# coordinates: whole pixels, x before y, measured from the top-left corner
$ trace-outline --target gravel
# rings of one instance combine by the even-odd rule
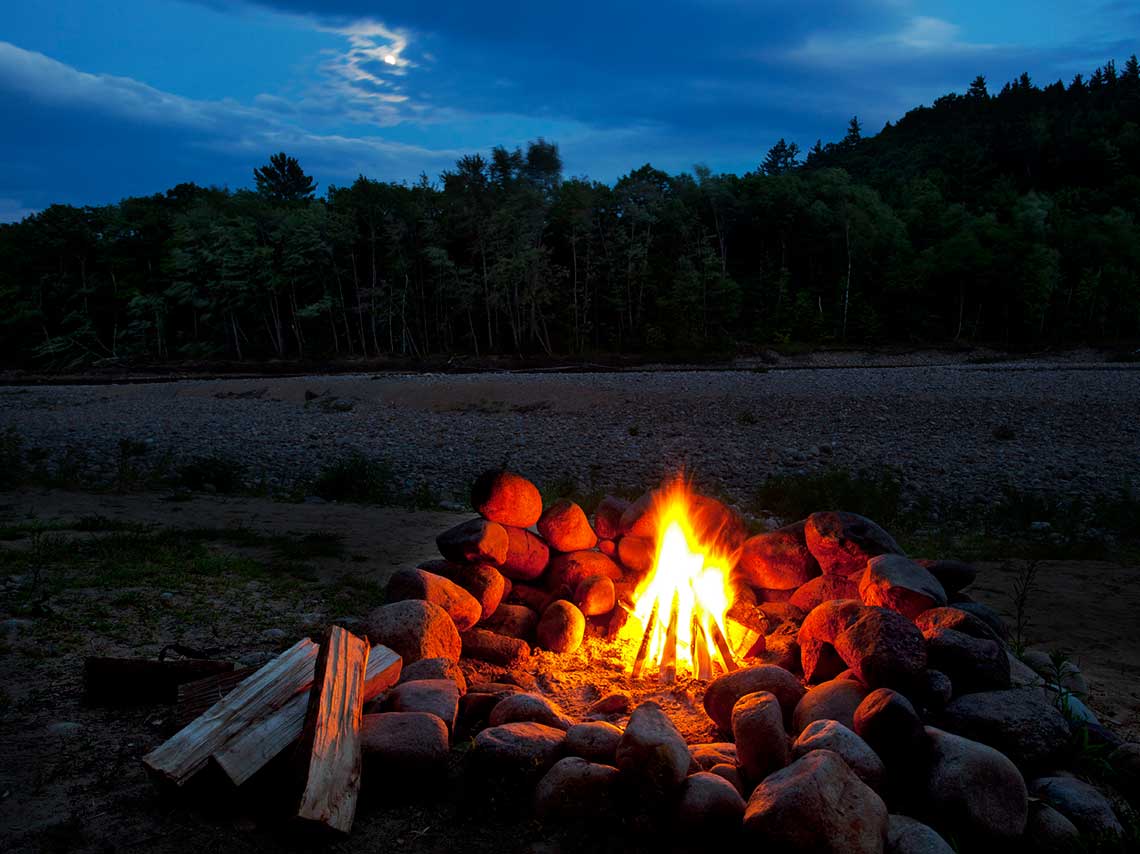
[[[1013,363],[722,371],[651,371],[608,373],[383,374],[180,381],[131,385],[10,387],[0,390],[0,428],[14,427],[30,446],[46,449],[54,460],[69,449],[84,449],[92,478],[110,480],[118,469],[121,440],[130,439],[146,448],[137,463],[217,455],[235,458],[270,489],[290,487],[351,450],[387,459],[401,487],[428,487],[444,500],[465,501],[470,482],[480,471],[504,462],[546,487],[573,477],[583,489],[650,486],[682,465],[701,482],[713,483],[738,500],[748,500],[756,486],[772,475],[805,473],[828,467],[894,469],[902,479],[905,495],[954,504],[992,500],[1006,484],[1031,492],[1092,496],[1140,482],[1140,366],[1082,362],[1021,362]]]

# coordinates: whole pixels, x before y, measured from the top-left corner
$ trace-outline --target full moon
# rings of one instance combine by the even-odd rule
[[[388,54],[383,57],[383,61],[387,64],[391,65],[395,65],[397,62],[397,58],[392,54]]]

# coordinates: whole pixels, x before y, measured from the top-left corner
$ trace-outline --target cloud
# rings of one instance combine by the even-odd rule
[[[788,50],[778,51],[774,56],[797,64],[830,69],[876,66],[901,63],[934,62],[948,58],[978,57],[995,49],[995,45],[965,41],[960,37],[961,27],[949,21],[929,16],[912,16],[894,30],[877,34],[852,34],[832,32],[814,32],[802,43]]]
[[[37,210],[23,205],[18,199],[7,197],[0,197],[0,223],[6,223],[17,222],[37,212]]]

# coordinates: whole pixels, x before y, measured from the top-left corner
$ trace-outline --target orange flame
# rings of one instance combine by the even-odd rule
[[[671,681],[678,670],[689,669],[695,678],[711,679],[713,662],[719,661],[726,671],[735,667],[725,639],[725,615],[730,605],[729,575],[736,558],[727,545],[719,541],[719,526],[698,523],[700,496],[696,496],[683,481],[678,480],[664,490],[655,504],[656,552],[652,568],[636,591],[633,615],[628,631],[639,644],[637,657],[632,667],[633,677],[638,677],[645,665],[654,665],[665,681]]]

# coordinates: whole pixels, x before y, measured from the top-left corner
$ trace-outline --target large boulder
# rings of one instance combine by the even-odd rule
[[[384,707],[391,712],[413,712],[434,714],[444,722],[449,733],[454,732],[458,714],[459,692],[454,679],[437,679],[419,680],[398,684],[388,693]]]
[[[941,833],[974,845],[989,845],[1016,840],[1023,833],[1027,820],[1028,802],[1025,782],[1017,767],[1002,753],[986,745],[927,726],[928,746],[926,767],[911,781],[923,809],[919,817]]]
[[[783,715],[777,698],[769,692],[763,691],[744,695],[733,707],[731,722],[738,760],[747,780],[756,784],[773,771],[786,766],[790,759],[790,745],[783,726]]]
[[[491,775],[532,779],[544,773],[560,756],[565,736],[565,731],[533,722],[514,722],[481,730],[476,736],[470,754],[470,761],[481,771]]]
[[[768,691],[776,697],[780,705],[786,725],[790,723],[794,709],[805,691],[799,680],[785,669],[772,665],[759,665],[741,669],[722,675],[709,684],[705,692],[703,703],[706,712],[721,731],[730,733],[732,710],[738,700],[745,695],[759,691]]]
[[[451,577],[453,581],[469,593],[480,603],[480,620],[485,621],[495,613],[506,594],[508,582],[499,570],[489,564],[467,564],[457,570]]]
[[[954,854],[954,850],[938,833],[928,826],[912,818],[902,815],[892,814],[889,818],[888,833],[886,849],[887,854]]]
[[[960,592],[975,581],[977,575],[977,569],[971,564],[955,560],[940,560],[920,559],[916,561],[935,577],[948,595]]]
[[[549,563],[547,583],[549,589],[557,593],[564,592],[569,596],[581,582],[594,576],[602,576],[617,582],[622,579],[622,571],[612,559],[598,551],[577,551],[571,553],[554,555]]]
[[[677,812],[678,827],[684,832],[698,834],[705,837],[729,833],[739,828],[745,808],[744,800],[734,785],[723,777],[703,770],[690,776],[683,782]]]
[[[864,604],[884,607],[896,611],[913,620],[924,611],[945,605],[947,601],[946,593],[935,577],[920,565],[901,555],[887,554],[869,559],[859,584],[860,595]]]
[[[1009,657],[1004,647],[996,641],[979,639],[953,629],[936,628],[928,631],[924,634],[929,666],[946,674],[952,683],[954,694],[959,695],[982,691],[1010,689],[1011,682]]]
[[[578,504],[569,500],[560,500],[545,508],[537,524],[538,530],[549,546],[557,551],[565,553],[595,548],[597,537],[590,525],[586,514]]]
[[[449,753],[449,733],[446,725],[437,715],[424,712],[385,712],[387,713],[363,715],[361,726],[361,746],[366,762],[374,756],[387,774],[413,775],[439,773],[446,765]]]
[[[552,766],[537,784],[534,797],[535,811],[541,820],[588,820],[595,821],[603,817],[612,817],[616,814],[615,799],[620,773],[618,769],[609,765],[594,763],[582,758],[573,756],[561,759]]]
[[[540,577],[546,569],[550,561],[550,550],[542,538],[530,530],[523,528],[504,526],[504,530],[507,535],[507,546],[506,553],[500,565],[500,569],[503,575],[515,581],[531,581]]]
[[[532,609],[524,605],[512,604],[499,604],[493,615],[481,621],[480,627],[498,634],[524,640],[528,640],[533,637],[539,620],[539,615]]]
[[[430,602],[443,608],[451,618],[457,630],[461,632],[473,627],[483,614],[480,602],[460,585],[448,579],[421,569],[400,569],[390,577],[387,587],[387,601],[392,602],[417,599]]]
[[[686,777],[691,759],[686,742],[660,706],[653,702],[645,702],[634,709],[616,751],[616,764],[641,802],[650,808],[662,807],[672,800]]]
[[[752,536],[744,542],[738,564],[738,568],[753,587],[777,590],[788,590],[797,588],[820,574],[819,565],[807,547],[804,532],[804,521],[777,530]]]
[[[888,826],[888,811],[882,799],[855,774],[835,752],[817,749],[807,754],[787,767],[772,774],[755,787],[747,803],[744,819],[744,830],[757,841],[758,847],[767,850],[817,852],[821,854],[880,854],[884,849]]]
[[[550,651],[562,653],[573,652],[580,646],[584,637],[585,625],[585,617],[574,604],[565,600],[557,600],[545,610],[537,625],[536,633],[539,646]]]
[[[491,711],[488,721],[491,726],[497,726],[511,722],[528,721],[542,724],[565,731],[570,729],[573,722],[556,703],[540,695],[523,692],[504,697]]]
[[[442,657],[457,662],[461,651],[461,641],[455,625],[448,613],[438,605],[422,600],[405,600],[377,607],[366,618],[367,635],[372,645],[381,644],[390,648],[402,657],[405,666],[424,658]]]
[[[1112,807],[1112,803],[1096,788],[1078,779],[1071,777],[1044,777],[1033,780],[1028,792],[1054,808],[1072,822],[1082,834],[1103,839],[1123,836],[1124,830]]]
[[[845,576],[829,575],[822,575],[812,579],[794,591],[788,602],[805,613],[809,612],[822,603],[831,600],[859,600],[858,584]]]
[[[691,771],[695,768],[706,771],[719,764],[728,764],[737,765],[738,757],[736,745],[731,742],[711,742],[688,745],[692,759]]]
[[[1027,824],[1024,836],[1025,850],[1038,854],[1071,854],[1082,850],[1081,832],[1069,819],[1045,802],[1035,799],[1030,802]]]
[[[947,705],[938,720],[943,729],[996,748],[1024,769],[1042,769],[1063,765],[1070,748],[1070,728],[1063,716],[1040,689],[1023,688],[1005,690],[978,692],[959,696]]]
[[[631,504],[625,499],[607,494],[599,503],[595,510],[593,527],[598,537],[605,540],[613,540],[621,536],[621,517]]]
[[[617,543],[616,552],[619,563],[636,576],[646,575],[652,567],[655,556],[655,543],[647,537],[624,536]]]
[[[519,475],[500,469],[485,471],[473,483],[471,493],[472,506],[484,518],[500,524],[520,528],[527,528],[536,523],[542,512],[542,500],[538,489],[531,481]]]
[[[824,749],[836,752],[860,778],[865,783],[877,792],[881,792],[886,772],[882,760],[869,745],[850,728],[834,720],[816,720],[802,730],[792,746],[793,757],[799,758],[815,750]]]
[[[1005,645],[1002,637],[983,619],[969,612],[956,607],[949,606],[929,609],[914,617],[915,624],[924,634],[940,629],[951,629],[980,640],[990,640]]]
[[[853,730],[855,712],[869,692],[866,686],[856,680],[843,678],[836,678],[820,684],[810,689],[801,699],[794,710],[791,730],[793,734],[801,733],[811,724],[818,721],[836,721]]]
[[[853,730],[882,758],[888,769],[909,767],[919,758],[925,754],[929,739],[925,729],[914,707],[904,695],[889,689],[875,689],[863,700],[855,711]]]
[[[1108,758],[1109,764],[1115,774],[1121,789],[1134,803],[1140,806],[1140,743],[1128,742],[1114,748]]]
[[[858,514],[841,511],[825,511],[814,513],[805,521],[805,536],[808,547],[820,566],[823,573],[829,575],[851,576],[861,574],[871,558],[885,554],[903,554],[902,550],[894,539],[876,523]]]
[[[576,587],[573,598],[574,602],[581,612],[587,617],[604,615],[610,613],[616,605],[616,590],[612,579],[600,575],[594,575],[583,580]]]
[[[797,633],[797,642],[800,649],[801,663],[805,679],[810,683],[824,681],[837,675],[848,666],[839,656],[834,647],[835,639],[863,615],[865,608],[859,601],[852,599],[837,599],[823,602],[814,608],[804,619]]]
[[[451,659],[439,657],[435,658],[421,659],[403,668],[400,674],[399,683],[427,680],[450,679],[454,681],[460,695],[464,695],[467,690],[467,683],[464,675],[458,663]]]
[[[959,602],[955,601],[951,606],[977,617],[989,625],[1002,640],[1008,642],[1010,635],[1010,629],[1002,615],[992,608],[979,602]]]
[[[914,691],[922,686],[927,662],[927,651],[922,634],[909,619],[894,611],[878,607],[867,607],[859,618],[835,638],[834,647],[839,656],[866,685],[872,688],[886,687],[905,691]]]
[[[614,764],[617,748],[622,736],[622,729],[606,721],[589,721],[570,726],[567,732],[565,744],[566,755],[580,757],[596,763]]]
[[[438,535],[436,541],[440,554],[448,560],[457,563],[470,563],[487,562],[497,565],[501,564],[506,557],[508,548],[508,538],[506,530],[498,523],[481,518],[476,518],[460,524]]]

